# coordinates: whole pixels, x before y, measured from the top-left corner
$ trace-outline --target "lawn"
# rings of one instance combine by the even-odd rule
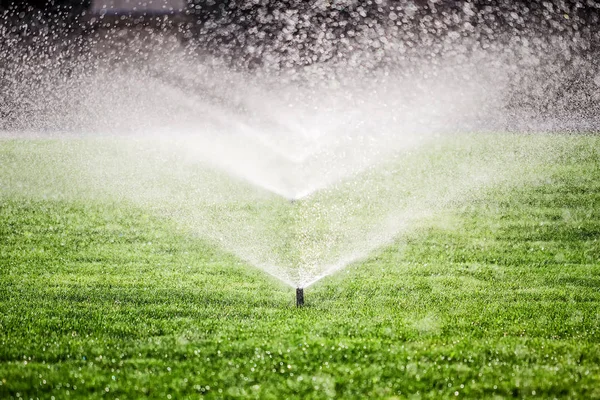
[[[0,140],[0,398],[198,398],[463,398],[515,397],[520,398],[600,398],[600,135],[553,136],[519,138],[523,141],[557,142],[553,162],[539,163],[524,184],[489,187],[462,203],[455,201],[416,223],[390,244],[305,290],[306,307],[294,307],[295,290],[191,231],[188,226],[137,203],[108,196],[82,199],[74,188],[86,184],[48,173],[47,163],[61,164],[63,155],[55,143],[38,139]],[[46,184],[61,188],[61,196],[49,195]],[[35,185],[23,180],[30,175]]]

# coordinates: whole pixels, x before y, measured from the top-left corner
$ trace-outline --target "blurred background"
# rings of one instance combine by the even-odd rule
[[[600,2],[592,0],[571,1],[443,0],[310,0],[90,0],[86,1],[54,0],[0,1],[0,129],[26,129],[30,127],[60,127],[60,123],[33,115],[48,115],[63,106],[56,105],[49,111],[37,99],[48,95],[42,88],[57,94],[56,83],[91,74],[105,64],[140,70],[156,69],[158,53],[179,61],[180,70],[190,70],[189,63],[218,64],[224,69],[254,75],[295,77],[318,86],[326,81],[342,81],[352,75],[353,82],[375,74],[425,81],[451,66],[453,76],[469,82],[474,71],[487,71],[487,77],[503,77],[493,82],[495,100],[484,113],[502,109],[505,117],[492,129],[541,130],[594,130],[600,125]],[[206,91],[206,83],[176,73],[170,68],[170,80],[195,92]],[[220,90],[211,90],[211,96],[219,96]],[[489,78],[478,76],[482,83]]]

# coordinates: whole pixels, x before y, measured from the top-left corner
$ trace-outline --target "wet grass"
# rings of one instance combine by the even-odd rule
[[[33,198],[11,194],[0,196],[0,398],[179,398],[204,396],[214,398],[372,398],[439,397],[600,398],[600,158],[600,137],[589,136],[571,137],[570,147],[529,186],[495,189],[424,222],[404,237],[363,261],[305,290],[307,307],[294,308],[294,291],[170,223],[139,208],[122,203]]]

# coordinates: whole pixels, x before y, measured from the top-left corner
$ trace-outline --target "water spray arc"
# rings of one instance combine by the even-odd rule
[[[176,222],[190,232],[296,289],[296,307],[304,306],[304,289],[392,242],[417,222],[475,196],[479,191],[506,181],[525,179],[518,165],[539,163],[550,151],[523,148],[518,137],[483,136],[479,133],[523,127],[530,131],[598,123],[588,118],[560,119],[566,94],[589,115],[600,115],[595,99],[583,101],[600,86],[600,76],[587,49],[600,49],[600,41],[572,40],[571,29],[592,35],[590,19],[579,11],[549,14],[543,5],[535,10],[472,9],[472,3],[450,2],[421,8],[411,0],[412,7],[397,7],[393,2],[344,2],[357,11],[345,13],[350,20],[321,32],[321,23],[305,24],[297,15],[338,21],[343,13],[333,7],[312,7],[310,2],[294,2],[297,13],[280,13],[270,23],[252,20],[254,14],[243,7],[229,10],[226,17],[240,24],[207,24],[200,38],[192,39],[194,31],[173,33],[170,25],[140,23],[144,30],[131,29],[141,9],[124,12],[120,4],[146,4],[140,0],[93,0],[90,14],[103,34],[89,34],[84,56],[45,60],[44,51],[32,51],[25,40],[16,47],[0,22],[0,54],[17,54],[0,65],[0,79],[6,70],[9,80],[0,80],[4,98],[0,105],[0,128],[17,132],[40,128],[64,139],[55,151],[65,156],[54,176],[68,171],[82,182],[63,185],[91,198],[123,199]],[[148,3],[149,20],[157,19],[158,3],[171,4],[167,16],[193,17],[183,12],[184,0],[161,0]],[[561,36],[538,35],[537,28],[528,33],[528,26],[538,26],[538,10],[544,21],[555,17]],[[509,18],[504,28],[516,40],[504,44],[504,35],[487,35],[497,27],[485,23]],[[564,74],[548,82],[562,56],[579,69],[564,68]],[[231,38],[237,28],[238,43],[249,43],[241,49],[224,47],[222,37]],[[244,60],[258,56],[258,48],[266,49],[257,65],[245,67]],[[57,183],[48,189],[48,197],[66,196]],[[100,136],[77,143],[64,138],[91,134]],[[540,93],[547,103],[537,102],[529,93]],[[285,22],[287,35],[271,34],[281,31],[278,23]],[[47,43],[41,33],[31,43]],[[204,52],[212,42],[219,44],[212,52]],[[512,15],[525,18],[516,27]],[[30,77],[45,84],[31,86]],[[64,73],[58,78],[44,70]],[[123,21],[113,27],[107,19]],[[542,114],[537,113],[537,104],[544,104]],[[477,132],[459,138],[459,132]],[[571,85],[575,78],[585,86]],[[406,39],[423,37],[422,43]],[[20,183],[29,176],[11,179]],[[36,170],[50,170],[42,164]]]

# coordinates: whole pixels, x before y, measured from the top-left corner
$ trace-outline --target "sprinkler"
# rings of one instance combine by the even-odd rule
[[[303,288],[297,288],[296,291],[296,303],[297,307],[301,307],[304,306],[304,295]]]

